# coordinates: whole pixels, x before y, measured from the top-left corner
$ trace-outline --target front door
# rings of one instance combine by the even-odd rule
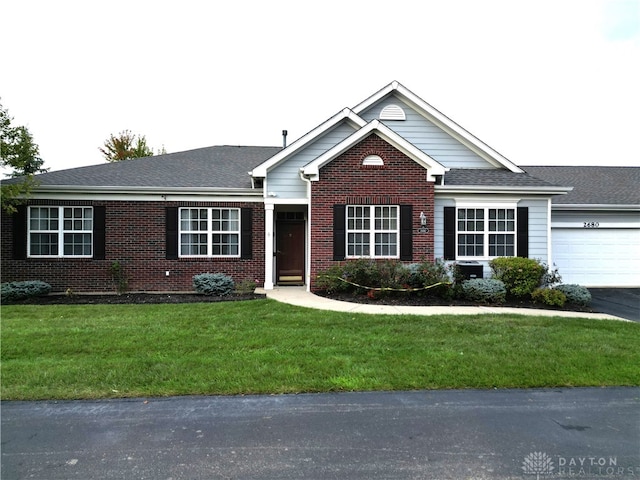
[[[278,221],[276,225],[276,283],[280,285],[304,285],[304,274],[305,258],[304,254],[305,236],[305,225],[304,220],[300,221]]]

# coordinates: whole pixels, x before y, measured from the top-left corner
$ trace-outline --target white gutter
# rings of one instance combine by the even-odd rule
[[[599,210],[606,211],[604,210],[635,211],[640,211],[640,205],[634,204],[567,204],[556,203],[552,204],[552,210]]]
[[[573,190],[573,187],[557,187],[551,186],[535,187],[494,186],[486,185],[434,185],[435,193],[459,194],[470,193],[512,193],[525,194],[548,195],[564,195]]]

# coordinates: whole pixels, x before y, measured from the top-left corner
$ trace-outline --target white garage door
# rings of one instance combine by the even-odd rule
[[[564,283],[574,283],[586,286],[597,287],[640,286],[640,229],[632,228],[623,229],[575,228],[552,228],[552,236],[553,260],[558,269]]]

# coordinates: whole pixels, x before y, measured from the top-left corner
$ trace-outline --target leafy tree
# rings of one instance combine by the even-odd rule
[[[115,137],[112,133],[109,138],[104,142],[104,146],[99,149],[108,162],[118,162],[124,160],[150,156],[154,155],[153,150],[147,145],[146,136],[134,135],[130,130],[124,130]]]
[[[21,177],[21,181],[2,185],[1,207],[10,214],[16,211],[16,205],[21,204],[37,184],[33,177],[36,173],[45,173],[48,169],[43,168],[44,161],[39,155],[39,148],[28,129],[23,126],[12,126],[12,118],[0,103],[0,167],[13,170],[7,175],[14,177]]]

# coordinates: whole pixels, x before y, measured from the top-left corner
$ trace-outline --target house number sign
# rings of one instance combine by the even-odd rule
[[[590,221],[592,222],[583,222],[583,228],[599,228],[600,225],[599,222],[595,221]]]

